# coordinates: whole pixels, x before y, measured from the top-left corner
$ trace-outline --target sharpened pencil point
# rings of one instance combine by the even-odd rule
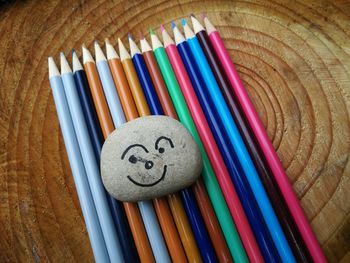
[[[75,51],[74,49],[72,52],[72,58],[73,72],[75,72],[79,70],[83,70],[83,68]]]
[[[60,76],[60,73],[54,61],[53,57],[49,56],[51,57],[48,57],[48,64],[49,74],[49,78],[53,77]]]
[[[119,37],[118,39],[119,53],[121,61],[123,61],[123,60],[131,58],[130,55],[126,49],[123,43]]]
[[[173,30],[176,26],[175,22],[173,20],[171,23],[172,28]]]
[[[160,31],[163,32],[164,30],[164,26],[162,25],[160,25]]]
[[[105,39],[106,49],[107,58],[108,60],[113,59],[119,59],[119,56],[113,46],[110,42],[108,38]]]
[[[106,61],[106,58],[100,46],[96,40],[94,44],[95,50],[95,58],[96,62],[102,61]]]
[[[141,54],[141,52],[135,42],[132,38],[129,38],[129,42],[130,50],[131,57],[132,57],[136,54]]]
[[[133,39],[133,38],[130,32],[128,34],[128,39]]]
[[[194,17],[195,19],[195,15],[192,13],[191,12],[190,17]]]
[[[60,57],[61,71],[61,75],[68,73],[72,73],[72,71],[66,58],[64,54],[64,52],[60,52]]]
[[[155,34],[152,28],[149,28],[149,31],[151,35],[155,35]]]
[[[95,63],[95,62],[90,52],[84,43],[82,46],[83,60],[83,64],[86,64],[84,63],[90,62]]]
[[[141,48],[142,53],[150,51],[152,51],[152,49],[147,41],[145,37],[144,37],[140,40]]]
[[[139,32],[139,36],[140,40],[145,38],[142,32],[140,30]]]
[[[207,17],[208,16],[204,13],[201,13],[202,20],[203,19]]]
[[[185,19],[183,19],[181,20],[182,26],[185,26],[187,22]]]

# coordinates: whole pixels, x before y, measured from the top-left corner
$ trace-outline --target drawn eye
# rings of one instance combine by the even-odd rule
[[[165,148],[174,148],[174,145],[171,139],[164,136],[161,136],[156,140],[155,145],[155,149],[159,151],[158,152],[162,154],[163,153],[165,152]]]
[[[164,153],[165,149],[161,147],[158,149],[159,153]]]
[[[128,160],[130,160],[128,161],[134,164],[137,162],[137,158],[133,155],[131,155]]]

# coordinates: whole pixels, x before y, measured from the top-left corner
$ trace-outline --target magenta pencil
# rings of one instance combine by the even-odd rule
[[[211,163],[212,164],[217,178],[232,216],[235,220],[236,226],[240,234],[242,241],[245,246],[248,255],[253,262],[263,262],[263,258],[260,251],[242,206],[222,157],[201,107],[182,60],[175,44],[168,34],[164,27],[161,28],[165,49],[178,82],[198,131]]]
[[[291,185],[282,165],[272,144],[257,113],[241,80],[234,66],[219,34],[207,17],[204,17],[204,21],[209,38],[230,82],[234,92],[237,97],[251,128],[253,131],[271,169],[277,183],[280,188],[284,198],[301,234],[304,241],[309,250],[312,257],[315,262],[327,262],[316,237],[305,215],[297,197]]]

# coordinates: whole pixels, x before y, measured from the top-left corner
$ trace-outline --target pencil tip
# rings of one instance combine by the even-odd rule
[[[203,19],[207,17],[205,13],[203,13],[205,12],[201,13],[202,20]]]
[[[182,26],[185,26],[187,22],[185,21],[187,20],[183,19],[181,20]]]
[[[149,28],[149,31],[151,35],[154,35],[155,34],[152,28]]]
[[[128,39],[134,40],[133,39],[131,33],[129,31],[128,35]]]
[[[175,22],[173,20],[171,23],[172,28],[173,30],[176,26]]]
[[[144,36],[142,32],[140,30],[139,32],[139,36],[140,40],[145,38],[144,37]]]
[[[161,23],[160,27],[160,31],[163,32],[165,30],[163,25]]]
[[[194,17],[195,19],[195,15],[192,13],[191,12],[190,17]]]

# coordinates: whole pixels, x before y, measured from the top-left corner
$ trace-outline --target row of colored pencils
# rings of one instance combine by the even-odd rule
[[[262,262],[326,262],[324,255],[293,190],[289,180],[241,81],[219,34],[207,17],[203,17],[205,27],[192,15],[192,28],[182,19],[183,35],[176,24],[172,23],[173,39],[164,27],[160,28],[163,41],[150,29],[151,46],[144,36],[140,36],[140,49],[132,37],[128,35],[130,54],[120,39],[118,39],[119,55],[109,40],[105,40],[106,54],[95,41],[95,60],[86,46],[82,47],[83,66],[74,50],[72,54],[73,70],[62,52],[60,72],[51,56],[49,60],[49,78],[61,128],[77,191],[95,259],[99,262]],[[109,195],[103,187],[99,169],[100,155],[103,142],[111,132],[127,121],[147,115],[166,115],[179,120],[193,136],[199,147],[203,161],[202,176],[192,187],[170,195],[150,201],[141,201],[137,203],[119,202]]]

